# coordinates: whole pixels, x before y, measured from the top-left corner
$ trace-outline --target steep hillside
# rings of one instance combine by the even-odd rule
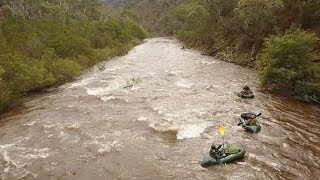
[[[168,0],[134,0],[124,9],[122,13],[136,20],[140,24],[144,26],[153,36],[172,36],[175,28],[178,21],[175,17],[176,9],[177,6],[182,3],[188,2],[188,0],[174,0],[176,1]]]

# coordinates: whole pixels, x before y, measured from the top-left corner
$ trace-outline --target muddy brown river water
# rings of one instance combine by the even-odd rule
[[[153,38],[136,47],[126,55],[100,64],[89,70],[76,81],[66,84],[55,90],[29,97],[25,107],[2,115],[0,119],[0,179],[138,179],[307,179],[317,179],[320,175],[320,106],[302,103],[262,92],[258,89],[259,82],[255,71],[202,55],[198,51],[185,49],[176,40],[168,38]],[[225,125],[225,142],[242,144],[247,152],[244,158],[234,163],[202,169],[199,162],[209,149],[212,141],[222,143],[218,130],[220,125]],[[262,126],[261,132],[257,134],[246,133],[237,123],[242,112],[261,112],[262,116],[258,119]],[[253,99],[240,99],[235,94],[247,81],[257,96]]]

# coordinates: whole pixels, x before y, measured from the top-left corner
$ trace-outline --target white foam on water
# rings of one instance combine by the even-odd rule
[[[148,118],[143,116],[139,116],[137,120],[140,121],[147,121],[148,119]]]
[[[111,141],[113,142],[109,142],[105,144],[101,144],[100,142],[100,146],[102,146],[98,149],[97,153],[102,154],[104,154],[112,151],[113,150],[117,150],[120,145],[121,144],[117,141]]]
[[[114,96],[102,96],[100,99],[103,101],[107,101],[116,99],[116,97]]]
[[[5,145],[0,145],[0,152],[4,151],[8,148],[13,147],[11,146],[15,146],[15,144],[3,144]]]
[[[9,166],[4,169],[4,173],[8,173],[10,169],[10,166]]]
[[[43,124],[44,127],[47,128],[55,127],[57,125],[53,124]]]
[[[114,71],[119,70],[125,67],[128,67],[130,65],[120,65],[116,66],[112,68],[106,68],[105,71]]]
[[[111,91],[115,90],[121,87],[120,83],[115,81],[113,81],[105,87],[91,88],[87,88],[86,90],[88,95],[99,96],[101,96],[107,94]]]
[[[67,128],[72,129],[78,129],[80,126],[81,125],[77,122],[73,123],[68,123],[66,126]]]
[[[199,61],[200,63],[208,65],[217,64],[219,64],[219,62],[215,61]]]
[[[32,126],[36,123],[36,122],[37,121],[33,121],[28,123],[25,125]]]
[[[193,85],[193,83],[188,82],[184,79],[181,79],[175,83],[177,86],[185,88],[191,88]]]
[[[212,115],[202,108],[191,109],[187,104],[186,109],[180,110],[176,110],[175,108],[171,107],[158,106],[153,108],[156,113],[161,116],[161,119],[153,120],[155,119],[147,119],[150,123],[150,127],[157,131],[162,132],[166,132],[173,131],[177,132],[177,139],[185,139],[196,138],[200,137],[205,131],[208,127],[212,126],[212,121],[206,121],[212,119]]]
[[[12,162],[12,160],[9,156],[6,150],[2,155],[3,155],[3,158],[6,163],[6,166],[10,165],[10,162]]]
[[[76,82],[72,84],[68,87],[66,88],[73,88],[86,85],[91,82],[91,80],[95,79],[92,77],[90,78],[82,79],[81,81],[77,82]]]
[[[207,122],[205,123],[197,124],[183,125],[178,129],[177,138],[178,139],[187,139],[200,137],[203,132],[209,127],[212,125],[211,123]]]
[[[154,106],[153,111],[156,111],[159,115],[163,114],[163,113],[165,109],[164,110],[163,106],[159,106],[161,107],[155,107]]]
[[[50,156],[49,149],[47,148],[39,149],[25,148],[21,148],[15,147],[14,149],[10,149],[10,151],[6,151],[2,154],[5,162],[6,162],[6,166],[12,165],[18,169],[20,169],[24,167],[29,164],[33,163],[36,159],[43,158]]]
[[[148,126],[150,127],[157,131],[162,132],[168,132],[172,131],[174,132],[178,131],[179,127],[179,126],[169,123],[165,123],[153,122]]]
[[[135,92],[139,90],[140,89],[142,88],[138,86],[133,86],[131,89],[131,91]]]

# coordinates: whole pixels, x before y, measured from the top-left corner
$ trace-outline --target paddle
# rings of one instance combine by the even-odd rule
[[[224,147],[224,139],[225,129],[223,125],[222,124],[219,128],[219,131],[221,136],[223,140],[223,149]]]
[[[256,115],[255,115],[254,119],[255,118],[261,115],[261,113],[260,113]],[[237,124],[239,126],[244,123],[241,122]]]

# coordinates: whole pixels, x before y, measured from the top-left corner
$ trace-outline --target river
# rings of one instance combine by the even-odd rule
[[[255,70],[249,69],[202,55],[196,50],[182,49],[182,45],[174,39],[166,38],[153,38],[136,47],[124,56],[115,58],[97,65],[76,80],[51,91],[31,96],[27,100],[25,107],[3,114],[0,119],[0,179],[125,179],[269,179],[315,179],[320,176],[320,109],[318,105],[307,104],[263,92],[259,88],[259,82]],[[242,144],[247,152],[244,158],[234,163],[206,168],[200,166],[203,155],[208,152],[212,141],[218,144],[223,142],[218,133],[220,124],[225,126],[225,143]],[[257,134],[246,133],[237,123],[242,112],[263,113],[258,119],[262,126],[261,132]],[[242,99],[234,95],[247,82],[256,95],[255,99]]]

